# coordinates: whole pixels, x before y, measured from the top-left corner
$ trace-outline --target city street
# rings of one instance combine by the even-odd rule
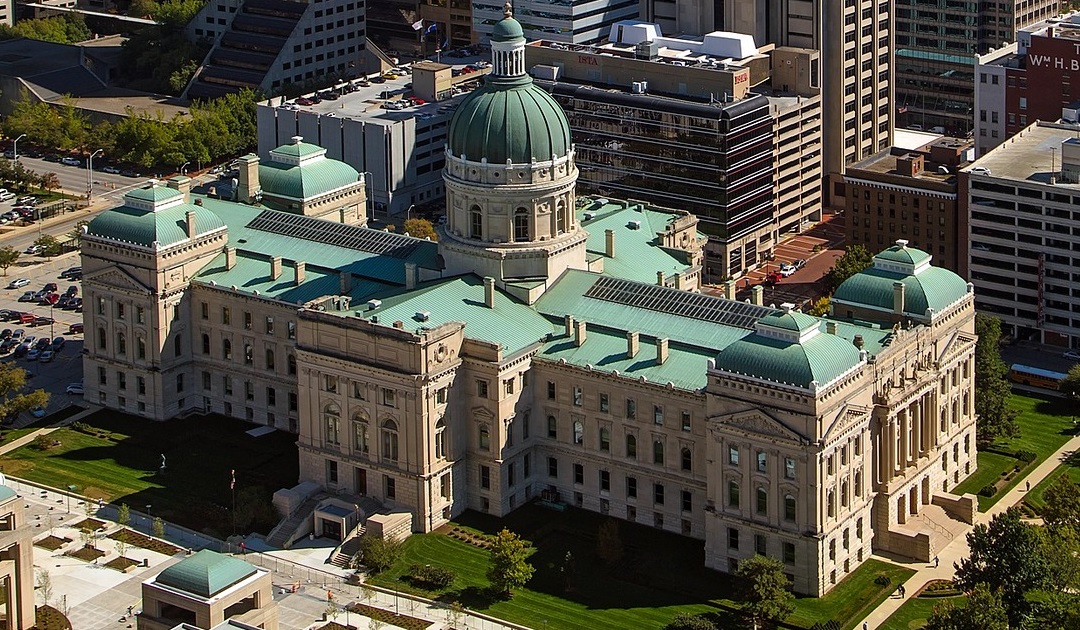
[[[56,162],[50,162],[43,159],[19,155],[19,161],[27,169],[40,174],[51,172],[56,173],[62,189],[72,195],[81,196],[86,195],[87,185],[87,171],[85,157],[82,166],[71,166]],[[126,191],[143,184],[150,176],[130,177],[106,173],[99,169],[106,163],[98,157],[93,174],[95,201],[100,197],[118,201]]]

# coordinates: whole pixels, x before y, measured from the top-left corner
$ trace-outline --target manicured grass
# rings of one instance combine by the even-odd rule
[[[978,493],[979,489],[997,479],[1002,471],[1022,462],[1001,454],[1027,450],[1035,452],[1037,457],[1028,471],[1032,470],[1040,463],[1055,452],[1074,435],[1073,417],[1077,412],[1075,402],[1058,398],[1045,398],[1029,394],[1014,392],[1010,400],[1010,406],[1019,412],[1017,420],[1021,434],[1019,438],[999,441],[993,445],[996,452],[984,453],[980,452],[978,456],[978,469],[954,490],[958,495],[967,492]],[[979,497],[979,511],[986,511],[1024,479],[1026,472],[1016,476],[992,497]]]
[[[4,473],[60,489],[74,484],[83,495],[129,505],[134,510],[144,510],[146,505],[152,505],[152,515],[199,530],[222,534],[230,534],[230,470],[236,469],[237,508],[269,505],[271,493],[280,488],[294,485],[298,477],[298,459],[294,436],[281,431],[255,438],[243,433],[255,425],[218,416],[196,417],[158,422],[103,410],[85,419],[93,434],[66,427],[49,434],[61,445],[43,452],[28,445],[0,457],[0,468]],[[265,532],[277,521],[273,514],[263,514],[252,527]],[[160,470],[162,454],[166,459],[166,469]]]
[[[726,628],[740,628],[745,625],[737,615],[738,603],[734,601],[735,583],[728,575],[705,569],[702,542],[621,521],[619,533],[625,549],[624,559],[609,567],[595,558],[596,532],[604,517],[574,508],[560,514],[529,504],[502,520],[467,512],[457,525],[489,534],[505,526],[531,541],[537,549],[529,560],[537,569],[532,581],[509,600],[494,599],[487,591],[488,551],[439,533],[412,536],[406,541],[402,559],[389,571],[372,579],[376,584],[433,597],[448,602],[457,601],[472,609],[532,627],[610,629],[663,627],[678,613],[709,614]],[[814,622],[835,619],[850,628],[889,594],[895,586],[883,588],[872,582],[881,572],[890,576],[893,585],[911,575],[912,571],[871,559],[823,598],[798,598],[796,611],[784,626],[791,628],[809,628]],[[427,564],[452,569],[458,577],[447,591],[434,593],[418,588],[402,577],[410,564]],[[568,552],[573,555],[575,571],[570,590],[561,570]]]
[[[1080,483],[1080,456],[1074,454],[1067,459],[1065,463],[1058,467],[1053,471],[1041,482],[1034,487],[1025,497],[1025,502],[1037,511],[1041,511],[1045,504],[1044,494],[1049,487],[1060,477],[1064,475],[1068,475],[1074,483]]]
[[[967,600],[966,596],[955,596],[957,597],[912,598],[904,604],[880,626],[878,630],[916,630],[923,627],[933,611],[934,607],[946,601],[952,601],[958,605],[963,606]]]
[[[36,430],[39,427],[25,427],[25,428],[5,430],[0,435],[0,445],[6,445]]]

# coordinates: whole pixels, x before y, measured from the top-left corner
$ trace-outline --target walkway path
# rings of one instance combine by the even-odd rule
[[[921,562],[909,562],[899,561],[893,558],[878,558],[913,569],[917,572],[903,584],[906,592],[913,596],[929,581],[937,579],[953,579],[955,571],[954,564],[967,557],[969,552],[965,534],[973,529],[969,526],[963,535],[959,536],[938,553],[940,564],[937,568]],[[976,519],[976,524],[987,524],[996,516],[1021,501],[1026,491],[1026,482],[1030,482],[1030,487],[1035,487],[1068,458],[1074,452],[1080,449],[1080,435],[1071,439],[1039,465],[986,512],[980,512]],[[882,625],[906,600],[894,594],[855,627],[861,628],[864,621],[869,629],[875,629]]]

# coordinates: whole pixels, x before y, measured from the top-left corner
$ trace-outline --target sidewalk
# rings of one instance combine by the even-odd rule
[[[929,581],[939,579],[951,580],[955,573],[954,564],[967,557],[969,552],[965,533],[972,531],[970,526],[963,535],[959,536],[937,554],[941,563],[938,568],[919,562],[910,562],[900,561],[893,558],[877,558],[915,570],[915,574],[903,585],[907,593],[913,596]],[[990,510],[984,513],[980,512],[976,519],[976,524],[987,524],[996,516],[1021,501],[1025,493],[1026,481],[1033,487],[1042,481],[1074,452],[1080,449],[1080,435],[1071,439],[1032,471],[1005,496],[1001,497]],[[894,594],[854,627],[861,629],[864,621],[871,630],[881,626],[906,600]]]

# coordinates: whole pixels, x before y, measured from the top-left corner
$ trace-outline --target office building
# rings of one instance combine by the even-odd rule
[[[979,156],[985,154],[1037,120],[1052,122],[1060,120],[1074,123],[1080,120],[1077,113],[1080,108],[1080,88],[1074,93],[1071,87],[1071,76],[1080,70],[1080,53],[1076,50],[1080,40],[1080,13],[1073,13],[1059,18],[1053,18],[1019,31],[1015,42],[980,57],[977,67],[975,137]]]
[[[517,0],[513,5],[513,11],[521,20],[521,25],[528,40],[546,39],[571,44],[588,44],[599,43],[607,36],[612,25],[620,21],[637,19],[639,8],[638,0],[587,0],[579,2],[564,0],[553,2],[546,0]],[[511,3],[501,4],[496,0],[473,0],[472,11],[474,37],[484,42],[491,36],[495,24],[503,18],[506,8]]]
[[[30,630],[36,627],[35,604],[35,576],[33,543],[34,531],[27,519],[25,502],[12,488],[5,484],[5,478],[0,474],[0,595],[4,604],[2,622],[4,627],[10,630]]]
[[[892,89],[893,4],[885,0],[857,0],[849,2],[825,2],[821,0],[787,0],[783,2],[724,2],[724,28],[729,31],[751,34],[755,41],[790,47],[819,50],[821,55],[822,143],[825,175],[830,179],[825,193],[826,203],[840,203],[833,198],[844,196],[841,175],[847,165],[866,158],[890,146],[894,123]]]
[[[491,80],[460,103],[450,123],[443,174],[448,218],[437,243],[230,202],[182,206],[168,188],[148,188],[134,195],[177,204],[151,214],[114,208],[92,221],[89,232],[102,247],[84,250],[88,298],[87,329],[128,324],[129,300],[157,300],[143,309],[171,321],[167,334],[154,336],[167,399],[205,397],[242,406],[262,404],[262,389],[220,391],[222,379],[247,380],[267,348],[288,353],[289,372],[277,371],[296,387],[301,482],[288,502],[296,506],[321,489],[356,507],[377,503],[395,515],[407,513],[413,531],[433,531],[468,508],[501,517],[537,497],[703,540],[705,565],[726,572],[759,552],[780,559],[795,591],[821,596],[878,550],[928,559],[948,539],[945,528],[974,520],[976,497],[949,493],[975,465],[973,376],[974,324],[972,288],[956,274],[931,265],[931,256],[901,241],[875,256],[874,265],[840,285],[827,319],[765,305],[759,288],[750,304],[699,293],[703,243],[695,215],[641,203],[575,196],[579,169],[569,121],[557,102],[525,73],[525,42],[520,25],[507,14],[493,31]],[[155,250],[122,243],[150,225],[174,239]],[[168,287],[139,290],[151,262]],[[87,365],[87,396],[96,397],[95,364]],[[107,408],[118,408],[117,392],[97,398]],[[87,359],[118,371],[94,348]],[[125,303],[119,323],[94,315],[114,312]],[[104,227],[117,234],[106,253]],[[183,368],[195,381],[174,378]]]
[[[291,0],[225,0],[206,3],[187,26],[188,38],[210,41],[212,49],[185,90],[184,96],[191,99],[208,99],[245,88],[267,94],[275,94],[309,84],[325,81],[332,76],[343,77],[361,75],[367,67],[364,2],[360,0],[329,0],[322,2],[302,2]]]
[[[849,167],[844,177],[847,190],[846,221],[846,241],[848,245],[862,244],[870,251],[877,251],[886,244],[903,238],[911,245],[933,254],[941,266],[965,276],[967,266],[968,234],[966,217],[960,217],[958,198],[958,170],[973,160],[973,142],[943,137],[913,150],[894,147]]]
[[[960,211],[970,217],[970,278],[977,288],[976,309],[1001,318],[1003,330],[1017,338],[1062,347],[1080,347],[1080,274],[1075,273],[1080,266],[1080,211],[1080,147],[1076,126],[1037,122],[1016,134],[1011,140],[993,149],[963,170],[961,198],[968,205]]]
[[[577,185],[586,193],[630,198],[689,209],[699,217],[699,229],[708,235],[705,274],[708,282],[738,277],[767,259],[781,236],[821,217],[821,104],[818,85],[818,53],[810,50],[755,46],[748,35],[714,32],[700,39],[663,37],[657,24],[626,22],[613,26],[610,43],[599,46],[571,46],[545,40],[526,45],[526,65],[568,114],[582,172]]]
[[[948,0],[942,4],[904,0],[895,7],[896,36],[895,59],[897,125],[914,129],[935,130],[962,138],[974,129],[976,65],[980,56],[1013,42],[1019,30],[1058,14],[1060,4],[1058,0],[1009,1],[988,3]]]
[[[454,48],[468,46],[479,41],[477,34],[473,31],[472,20],[472,9],[473,3],[469,0],[421,0],[419,9],[421,17],[428,26],[432,23],[438,24],[437,29],[438,33],[435,43],[444,48]]]

